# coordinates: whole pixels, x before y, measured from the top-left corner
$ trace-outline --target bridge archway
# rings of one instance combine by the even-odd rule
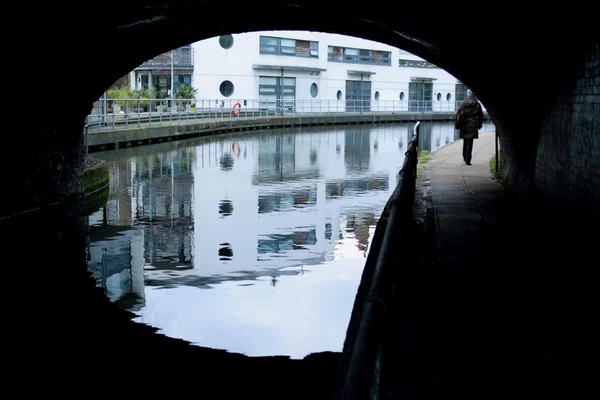
[[[27,17],[28,29],[17,37],[14,55],[22,62],[22,76],[39,80],[40,96],[24,97],[17,111],[18,134],[9,134],[7,148],[27,148],[26,152],[9,151],[5,164],[19,167],[6,177],[5,186],[11,190],[11,195],[3,199],[2,217],[14,216],[3,220],[3,231],[10,233],[5,246],[15,254],[31,254],[28,241],[33,235],[46,238],[37,251],[47,260],[61,260],[62,269],[53,271],[53,281],[62,281],[65,288],[73,288],[87,278],[81,267],[84,261],[82,224],[72,206],[60,206],[51,212],[31,211],[24,216],[20,213],[59,202],[80,190],[83,153],[82,122],[94,102],[110,84],[149,58],[187,43],[220,35],[262,30],[311,30],[349,35],[378,41],[407,50],[443,68],[471,88],[485,105],[499,132],[505,179],[515,192],[527,196],[533,189],[587,206],[600,204],[598,149],[599,126],[600,50],[594,17],[583,2],[571,2],[568,9],[544,9],[542,18],[537,7],[530,10],[508,7],[467,9],[468,4],[404,4],[393,9],[384,2],[355,7],[346,2],[293,1],[286,3],[233,3],[210,0],[199,2],[176,0],[168,2],[141,0],[112,6],[87,3],[62,10],[54,3],[46,3],[34,9],[15,9]],[[59,310],[74,295],[40,283],[37,294]],[[41,329],[51,326],[77,327],[70,315],[47,315],[35,323]],[[78,329],[56,340],[83,344],[87,340],[76,336],[84,330]],[[70,313],[87,313],[84,293],[77,291],[81,301]],[[10,93],[22,93],[19,80],[10,83]],[[30,259],[24,262],[33,269],[38,260]],[[22,255],[13,257],[23,265]],[[74,38],[84,41],[77,45]]]

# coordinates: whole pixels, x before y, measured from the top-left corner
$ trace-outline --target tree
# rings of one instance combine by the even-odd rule
[[[138,107],[146,109],[150,103],[150,99],[155,99],[155,90],[152,88],[148,88],[131,90],[128,86],[125,85],[120,87],[107,90],[107,100],[112,101],[116,104],[122,107],[128,106],[137,108]]]
[[[134,99],[155,99],[155,92],[154,88],[145,88],[141,89],[132,90],[129,94],[129,98]],[[149,105],[150,101],[148,100],[139,100],[139,107],[145,108]],[[137,106],[138,102],[133,103]]]
[[[112,101],[123,108],[126,104],[126,100],[130,98],[130,89],[126,84],[120,87],[107,90],[107,100]]]
[[[186,100],[181,103],[185,106],[188,102],[187,100],[195,99],[195,95],[198,89],[194,89],[192,86],[184,84],[180,84],[177,89],[176,93],[175,94],[175,98],[180,99],[184,99]]]

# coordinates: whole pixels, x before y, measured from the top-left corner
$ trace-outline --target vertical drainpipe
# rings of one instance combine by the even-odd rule
[[[280,88],[281,94],[280,92],[281,99],[280,97],[279,101],[281,105],[281,112],[283,116],[285,112],[284,101],[283,103],[284,91],[284,86],[285,88],[284,79],[284,70],[282,67],[281,72],[281,83]]]
[[[363,95],[363,75],[361,72],[360,96],[359,95],[360,103],[360,114],[363,114],[363,110],[364,102],[362,95]]]

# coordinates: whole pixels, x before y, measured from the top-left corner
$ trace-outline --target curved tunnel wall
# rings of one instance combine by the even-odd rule
[[[83,171],[83,121],[95,101],[109,85],[146,60],[165,51],[204,38],[253,30],[292,29],[323,31],[362,37],[400,47],[444,68],[474,90],[487,109],[500,134],[504,175],[515,192],[527,195],[532,188],[585,204],[600,205],[598,187],[598,35],[595,15],[584,2],[570,2],[568,7],[549,9],[515,10],[505,3],[500,7],[471,9],[453,4],[404,4],[390,13],[389,3],[371,3],[354,9],[345,2],[292,1],[287,4],[204,2],[174,0],[121,2],[117,8],[89,3],[61,7],[60,1],[32,6],[27,3],[10,5],[13,12],[28,17],[22,31],[13,31],[5,45],[20,69],[13,79],[8,79],[8,94],[19,94],[18,103],[8,108],[17,124],[5,130],[3,156],[8,173],[4,175],[0,226],[7,235],[2,244],[8,270],[17,272],[18,279],[8,279],[6,287],[13,300],[7,308],[9,312],[17,301],[27,308],[18,320],[8,314],[17,337],[28,344],[19,355],[27,363],[26,355],[36,354],[36,368],[56,371],[56,359],[70,366],[69,385],[82,374],[81,362],[98,353],[80,352],[113,337],[136,348],[141,355],[147,342],[138,343],[139,333],[128,336],[116,328],[133,327],[128,316],[117,316],[109,304],[101,303],[85,267],[85,243],[80,201],[8,218],[3,217],[53,203],[81,190]],[[29,271],[36,277],[21,284]],[[121,321],[110,325],[111,318]]]
[[[578,66],[572,73],[565,87],[555,95],[553,104],[547,112],[542,122],[535,160],[535,182],[540,191],[554,197],[558,197],[561,202],[573,202],[587,208],[600,205],[600,47],[599,42],[588,41],[585,51],[578,60]]]

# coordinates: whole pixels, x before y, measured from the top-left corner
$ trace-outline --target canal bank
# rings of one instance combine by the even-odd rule
[[[106,161],[91,157],[86,157],[84,162],[83,181],[83,186],[82,190],[84,197],[83,201],[84,213],[86,215],[105,204],[108,198],[109,173]]]
[[[306,115],[250,117],[235,117],[196,119],[183,119],[175,121],[157,121],[153,122],[137,120],[131,122],[126,126],[107,127],[96,130],[88,129],[86,136],[87,147],[89,152],[128,147],[223,133],[270,129],[289,127],[366,124],[372,124],[426,121],[452,121],[456,115],[452,112],[436,112],[434,113],[393,113],[385,114],[379,113]],[[487,113],[484,117],[489,120]]]

